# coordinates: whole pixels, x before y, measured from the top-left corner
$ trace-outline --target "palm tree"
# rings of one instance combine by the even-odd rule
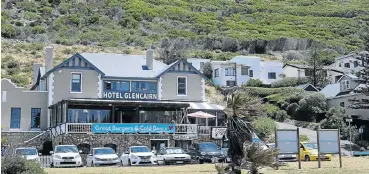
[[[243,168],[247,168],[249,170],[249,174],[259,174],[259,169],[262,167],[272,167],[274,168],[279,165],[277,161],[276,162],[276,157],[278,154],[278,150],[276,149],[268,149],[264,150],[260,145],[256,143],[252,143],[251,145],[249,144],[244,144],[244,158],[247,162],[243,164]]]

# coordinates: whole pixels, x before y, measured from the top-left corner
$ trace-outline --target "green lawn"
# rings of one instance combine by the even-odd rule
[[[196,174],[212,174],[217,173],[215,169],[214,164],[207,164],[201,165],[198,164],[194,165],[168,166],[138,167],[106,167],[86,168],[88,167],[80,168],[60,168],[45,169],[50,174],[114,174],[118,173],[145,174],[164,174],[170,173],[183,174],[187,173]],[[302,169],[298,171],[298,163],[288,163],[288,166],[281,167],[279,170],[267,169],[262,170],[264,174],[292,174],[301,173],[332,174],[369,174],[369,158],[363,158],[359,157],[353,158],[343,158],[343,167],[339,169],[339,164],[338,157],[334,157],[332,161],[327,162],[327,161],[322,162],[322,168],[318,169],[318,162],[302,162]],[[243,173],[247,173],[245,170]]]

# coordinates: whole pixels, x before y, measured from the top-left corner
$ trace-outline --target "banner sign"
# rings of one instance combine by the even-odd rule
[[[104,92],[103,94],[103,98],[110,99],[130,100],[158,100],[158,94],[154,93],[144,93],[126,92]]]
[[[279,153],[282,154],[296,154],[299,152],[298,143],[298,139],[297,130],[277,130],[276,133],[277,134],[276,136],[277,148],[279,149]]]
[[[227,128],[223,127],[212,127],[211,130],[211,138],[214,139],[222,139],[224,135],[226,135]]]
[[[320,129],[319,132],[319,143],[320,153],[326,153],[335,154],[339,153],[339,138],[338,129],[336,130],[328,130]]]
[[[176,140],[194,140],[198,139],[198,138],[197,134],[175,134],[177,135],[173,135],[173,139]]]
[[[92,126],[92,133],[175,133],[175,124],[168,124],[142,123],[93,123]]]

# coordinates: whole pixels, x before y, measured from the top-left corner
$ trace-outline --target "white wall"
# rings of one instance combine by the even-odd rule
[[[235,62],[242,65],[248,66],[251,68],[248,70],[253,70],[253,77],[251,77],[249,78],[256,79],[260,79],[261,70],[260,61],[260,57],[250,56],[236,56],[229,61],[234,62]]]
[[[205,64],[206,62],[210,62],[210,59],[202,59],[192,58],[188,58],[187,61],[188,63],[192,64],[192,66],[196,68],[198,70],[202,72],[201,68],[200,67],[201,62],[203,62]]]
[[[285,76],[286,77],[299,77],[298,68],[293,67],[286,65],[283,69],[283,73]],[[304,69],[300,69],[300,77],[305,77],[305,71]]]
[[[260,80],[265,84],[271,84],[273,82],[277,81],[281,79],[281,74],[283,74],[283,63],[279,62],[261,62],[261,76]],[[268,73],[271,72],[275,72],[276,74],[276,79],[269,79],[268,77]]]
[[[359,65],[362,65],[362,61],[355,58],[354,59],[354,55],[349,55],[345,57],[340,59],[336,59],[335,63],[333,65],[334,67],[339,68],[343,70],[348,73],[354,73],[359,71],[364,68]],[[354,61],[358,61],[358,65],[360,66],[354,67]],[[349,63],[350,67],[351,68],[346,68],[344,65],[346,64],[344,63]]]

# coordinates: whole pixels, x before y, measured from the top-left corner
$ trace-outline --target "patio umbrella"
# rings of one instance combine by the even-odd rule
[[[210,114],[200,111],[186,115],[189,117],[204,118],[215,118],[217,117],[211,114]]]

